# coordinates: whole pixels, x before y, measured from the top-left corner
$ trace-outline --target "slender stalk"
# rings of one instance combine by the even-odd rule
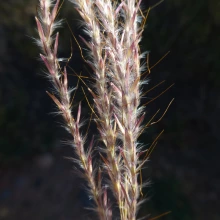
[[[121,42],[123,50],[123,65],[121,69],[123,74],[119,74],[120,81],[120,85],[118,85],[121,91],[121,102],[119,105],[120,107],[118,113],[120,112],[120,115],[118,114],[120,122],[123,126],[122,138],[123,146],[124,160],[126,161],[125,166],[126,171],[125,174],[124,187],[128,197],[129,197],[129,212],[127,212],[127,219],[132,220],[136,220],[137,208],[137,204],[139,196],[139,188],[137,178],[138,174],[137,170],[138,162],[138,146],[137,141],[139,129],[137,125],[141,111],[139,107],[140,99],[140,92],[139,88],[140,84],[140,65],[139,48],[138,44],[140,40],[140,37],[137,22],[138,24],[138,13],[140,1],[136,3],[136,0],[129,0],[125,1],[124,0],[123,9],[124,27]]]
[[[114,17],[114,9],[110,0],[91,1],[87,2],[86,0],[74,0],[76,7],[82,17],[85,21],[86,31],[91,38],[90,42],[86,42],[83,38],[83,42],[84,41],[91,51],[91,55],[93,62],[88,62],[93,69],[95,74],[95,84],[92,86],[95,88],[95,92],[90,91],[93,96],[97,112],[98,113],[97,126],[100,133],[100,137],[105,146],[102,150],[105,152],[107,157],[105,161],[105,165],[110,178],[111,182],[112,191],[119,205],[120,212],[122,220],[126,218],[123,217],[123,212],[124,206],[122,200],[123,195],[121,187],[121,157],[115,152],[118,150],[116,146],[117,132],[115,128],[115,123],[113,119],[113,110],[114,110],[112,94],[112,89],[109,82],[111,74],[109,67],[109,59],[107,45],[108,40],[105,34],[106,30],[105,28],[107,23],[104,23],[103,20],[108,23],[109,27],[115,28],[114,27],[116,20]]]
[[[92,151],[91,149],[86,153],[84,149],[84,138],[80,134],[80,125],[81,105],[79,105],[78,111],[77,118],[72,117],[71,108],[70,96],[71,90],[68,89],[67,73],[66,68],[62,71],[59,65],[59,60],[57,56],[59,34],[57,32],[56,37],[54,42],[53,37],[53,33],[56,27],[60,25],[60,21],[55,21],[59,5],[59,0],[57,0],[54,6],[52,7],[53,0],[40,0],[40,5],[39,14],[37,18],[36,16],[36,21],[40,40],[37,41],[38,45],[40,46],[43,54],[40,54],[41,59],[42,59],[46,66],[48,71],[47,75],[51,81],[53,85],[58,98],[54,95],[48,93],[58,107],[60,113],[63,117],[66,123],[67,129],[73,138],[73,143],[76,154],[79,158],[75,160],[79,164],[83,171],[85,179],[86,179],[90,188],[90,192],[97,206],[96,210],[99,216],[99,219],[104,220],[108,219],[106,216],[106,210],[102,198],[101,190],[96,183],[94,175],[94,171],[92,163]]]
[[[123,190],[123,195],[118,202],[121,215],[121,219],[128,219],[132,220],[136,218],[137,208],[137,203],[139,196],[139,188],[137,180],[138,172],[137,173],[138,159],[138,149],[137,140],[140,130],[140,122],[143,120],[144,114],[141,114],[142,110],[139,106],[140,100],[140,59],[138,42],[139,43],[142,30],[138,28],[138,14],[140,1],[138,2],[130,0],[124,1],[120,3],[112,14],[114,14],[113,20],[110,14],[111,12],[109,5],[104,1],[100,0],[96,2],[99,9],[100,19],[105,31],[105,42],[108,46],[109,62],[109,66],[111,78],[111,85],[114,91],[113,100],[115,104],[114,112],[115,120],[118,125],[119,131],[118,138],[122,141],[121,155],[123,158],[123,169],[121,169],[121,180],[120,184]],[[116,21],[121,20],[120,23]]]

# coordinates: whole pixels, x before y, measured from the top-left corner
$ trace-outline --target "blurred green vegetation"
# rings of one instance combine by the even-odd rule
[[[143,193],[149,201],[145,202],[145,203],[141,208],[140,213],[140,217],[150,213],[149,219],[158,217],[162,214],[161,219],[166,220],[194,220],[195,218],[192,208],[189,201],[184,193],[180,182],[173,176],[169,175],[163,178],[152,178],[151,183],[150,189],[146,187],[143,191]]]
[[[13,164],[13,162],[20,161],[34,154],[51,150],[53,142],[53,130],[51,129],[46,116],[49,112],[45,103],[48,102],[47,97],[41,93],[46,91],[46,84],[41,79],[39,66],[36,60],[38,49],[33,44],[32,36],[36,36],[34,18],[36,5],[36,1],[10,1],[1,2],[0,25],[0,44],[1,48],[0,55],[0,114],[0,163]]]
[[[175,178],[173,177],[166,177],[163,179],[153,179],[152,182],[153,182],[152,189],[152,197],[150,202],[146,204],[148,209],[151,214],[152,217],[155,216],[165,213],[170,211],[170,213],[162,217],[163,220],[194,220],[195,218],[192,209],[190,205],[190,202],[182,191],[181,183]]]
[[[150,60],[151,66],[169,51],[171,52],[154,68],[150,77],[150,84],[154,85],[159,82],[165,79],[168,86],[174,82],[174,87],[150,106],[149,109],[154,110],[166,106],[173,96],[175,100],[165,118],[159,123],[158,128],[166,128],[166,133],[171,134],[167,141],[172,145],[179,145],[192,148],[203,147],[209,146],[214,149],[220,143],[220,139],[218,135],[218,128],[217,124],[220,122],[220,118],[218,114],[220,106],[219,90],[220,82],[220,66],[218,61],[220,57],[220,43],[219,38],[220,34],[219,21],[220,17],[218,12],[220,9],[220,2],[216,0],[210,1],[200,0],[192,1],[188,0],[184,1],[180,0],[166,0],[150,12],[142,43],[142,47],[150,51]],[[157,1],[144,1],[146,6],[154,5]],[[150,98],[160,93],[158,88],[155,92],[150,94]]]

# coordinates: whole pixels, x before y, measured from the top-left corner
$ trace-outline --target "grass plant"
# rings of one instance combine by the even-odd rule
[[[120,219],[125,220],[136,220],[139,207],[143,200],[141,194],[141,188],[147,184],[137,182],[141,171],[158,139],[156,139],[148,150],[144,150],[138,139],[144,129],[154,123],[152,118],[146,125],[142,125],[145,115],[145,106],[140,104],[141,97],[146,93],[142,93],[142,85],[147,83],[146,76],[150,71],[148,64],[140,64],[146,53],[141,53],[139,45],[149,11],[142,12],[140,8],[141,0],[126,0],[122,1],[100,0],[70,0],[75,8],[83,19],[85,32],[89,36],[89,40],[80,37],[83,42],[89,50],[89,59],[84,61],[92,68],[94,84],[88,89],[92,96],[95,108],[91,108],[99,133],[99,137],[102,143],[98,149],[92,138],[88,147],[86,143],[86,136],[82,135],[81,105],[79,102],[76,118],[72,111],[73,101],[71,95],[74,89],[69,89],[67,67],[61,67],[60,61],[66,61],[58,56],[59,34],[56,30],[62,23],[57,17],[60,7],[60,0],[39,0],[39,8],[36,21],[39,38],[36,42],[41,49],[40,56],[46,67],[46,74],[53,86],[53,92],[47,92],[58,108],[58,113],[63,117],[67,131],[72,135],[72,145],[77,157],[72,159],[78,164],[84,177],[88,184],[88,191],[95,204],[94,210],[100,220]],[[102,166],[97,167],[93,155],[94,150],[98,150]],[[114,213],[115,202],[110,200],[109,193],[113,194],[118,212]]]

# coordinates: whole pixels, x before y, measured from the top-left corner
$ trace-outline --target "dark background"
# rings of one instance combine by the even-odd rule
[[[151,218],[171,210],[170,214],[160,218],[164,220],[220,220],[219,201],[220,192],[219,153],[220,137],[219,133],[220,87],[220,12],[220,0],[207,1],[203,0],[166,0],[151,11],[149,16],[141,45],[142,51],[150,50],[150,67],[154,64],[169,51],[170,52],[152,71],[149,77],[151,83],[144,89],[148,89],[165,79],[167,81],[148,94],[143,103],[156,96],[165,89],[174,83],[176,84],[162,96],[147,106],[147,114],[146,121],[160,108],[159,118],[173,97],[175,100],[161,122],[148,129],[142,136],[140,141],[148,146],[161,130],[166,129],[142,174],[145,180],[150,179],[152,183],[151,187],[144,190],[149,200],[142,207],[140,214],[151,213]],[[37,37],[35,20],[37,1],[33,0],[9,0],[0,2],[0,219],[46,219],[89,219],[91,212],[84,211],[83,206],[91,206],[91,202],[83,190],[85,183],[78,178],[73,168],[73,163],[65,158],[74,156],[72,149],[60,142],[69,138],[60,126],[61,119],[51,114],[56,108],[45,92],[52,87],[42,74],[44,67],[38,58],[39,50],[34,43],[33,37]],[[83,62],[76,44],[65,21],[61,30],[59,57],[69,57],[71,53],[70,39],[72,39],[72,50],[73,54],[70,65],[78,72],[82,71],[85,76],[90,70]],[[76,37],[81,33],[77,14],[70,3],[65,0],[60,17],[66,19]],[[89,108],[85,103],[82,91],[79,87],[75,101],[83,100],[83,112],[84,118],[89,118]],[[143,1],[143,5],[146,9],[158,1]],[[74,86],[77,80],[70,72],[70,85]]]

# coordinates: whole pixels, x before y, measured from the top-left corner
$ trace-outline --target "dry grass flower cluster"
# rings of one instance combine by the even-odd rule
[[[109,193],[111,192],[117,204],[121,220],[136,220],[138,209],[143,200],[139,198],[143,184],[138,184],[138,177],[144,164],[148,159],[151,149],[144,151],[138,141],[138,138],[145,128],[152,123],[151,121],[145,126],[141,126],[144,119],[144,106],[140,106],[140,100],[143,94],[141,92],[141,86],[144,82],[141,78],[145,69],[147,69],[147,65],[141,67],[140,60],[145,57],[140,52],[139,44],[146,21],[147,15],[144,15],[140,9],[141,0],[121,0],[117,1],[105,0],[70,0],[84,21],[85,31],[90,40],[88,41],[81,37],[81,39],[90,51],[90,60],[86,60],[94,73],[93,77],[95,82],[89,90],[93,98],[95,108],[93,109],[94,117],[102,143],[102,147],[98,149],[102,165],[98,168],[94,166],[93,152],[95,148],[93,139],[87,147],[86,145],[85,138],[81,133],[81,105],[79,103],[77,117],[72,116],[72,108],[71,93],[74,89],[69,89],[68,84],[67,71],[66,67],[62,68],[59,63],[62,59],[58,58],[59,33],[55,33],[56,28],[60,26],[61,22],[56,20],[58,12],[60,8],[60,0],[39,0],[39,10],[36,18],[37,28],[39,35],[37,42],[41,49],[40,56],[47,69],[47,76],[52,83],[54,88],[54,94],[47,92],[57,106],[60,114],[64,118],[67,130],[72,136],[72,143],[77,156],[74,160],[80,167],[84,177],[87,181],[90,195],[96,204],[94,208],[100,220],[120,219],[113,211],[113,202],[110,202],[110,198]],[[151,145],[154,146],[156,141]]]

